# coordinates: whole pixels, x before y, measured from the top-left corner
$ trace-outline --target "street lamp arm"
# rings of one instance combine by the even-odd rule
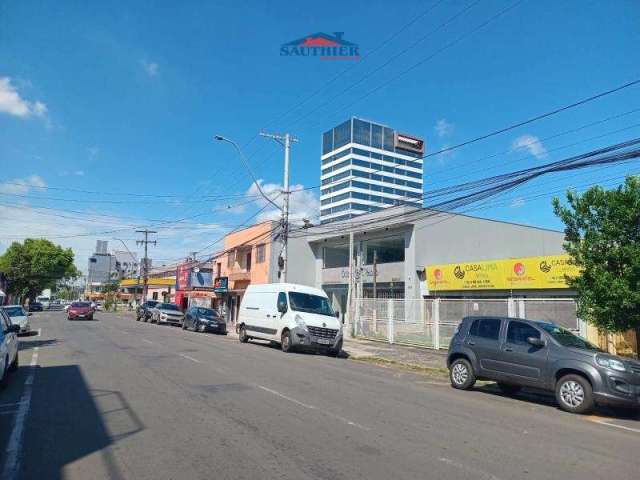
[[[220,141],[224,141],[233,145],[238,153],[242,163],[244,167],[247,171],[252,179],[262,197],[269,203],[273,205],[277,209],[281,211],[283,208],[276,204],[270,197],[266,195],[253,173],[242,151],[236,142],[220,135],[215,135],[213,139]]]

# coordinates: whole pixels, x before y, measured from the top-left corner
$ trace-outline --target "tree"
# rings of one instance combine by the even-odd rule
[[[8,293],[33,300],[43,289],[55,287],[57,280],[70,279],[77,277],[79,273],[74,264],[74,253],[70,248],[65,249],[45,239],[25,239],[24,243],[14,242],[0,258],[0,271],[4,272],[8,279]]]
[[[623,185],[611,190],[606,190],[598,186],[593,187],[582,194],[567,191],[567,205],[563,206],[558,198],[553,199],[554,212],[565,224],[565,248],[575,264],[583,271],[576,279],[568,279],[569,285],[577,290],[579,296],[578,313],[580,317],[607,332],[622,332],[635,329],[637,347],[640,355],[640,179],[636,177],[627,177]]]

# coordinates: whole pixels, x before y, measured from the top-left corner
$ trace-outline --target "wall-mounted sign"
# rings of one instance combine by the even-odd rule
[[[401,134],[396,132],[394,140],[395,147],[401,149],[422,154],[424,154],[425,149],[424,140],[412,136]]]
[[[213,287],[215,293],[226,293],[228,290],[228,277],[216,277],[214,281]]]
[[[548,289],[561,288],[569,288],[566,281],[566,277],[575,277],[579,275],[579,269],[571,263],[569,255],[546,256],[530,257],[471,262],[465,262],[428,266],[425,270],[427,281],[427,285],[430,291],[494,290]]]

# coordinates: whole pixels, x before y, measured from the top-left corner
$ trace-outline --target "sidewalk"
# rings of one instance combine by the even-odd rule
[[[344,342],[343,349],[350,359],[360,361],[411,369],[439,375],[446,375],[446,351],[439,351],[394,344],[359,339],[355,338],[345,337]]]

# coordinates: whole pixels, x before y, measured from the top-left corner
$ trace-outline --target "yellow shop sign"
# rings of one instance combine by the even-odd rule
[[[425,267],[428,289],[432,291],[489,290],[543,289],[560,288],[568,288],[565,277],[576,277],[579,273],[579,269],[571,263],[568,255],[545,256],[529,257],[436,265]]]

